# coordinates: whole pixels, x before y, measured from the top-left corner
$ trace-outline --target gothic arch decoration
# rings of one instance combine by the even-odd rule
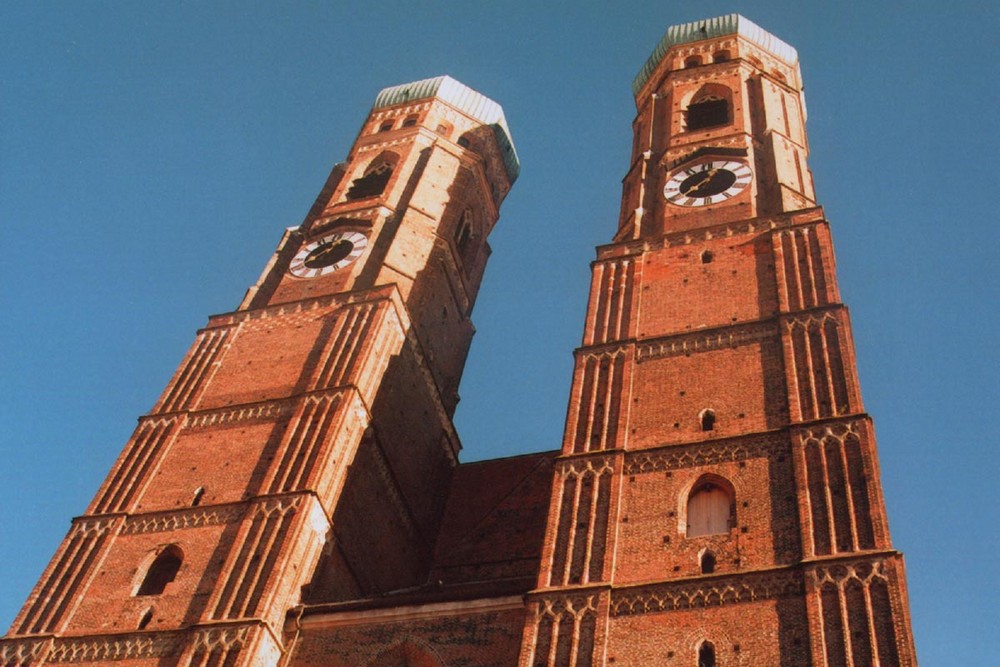
[[[616,446],[621,415],[621,397],[625,387],[627,353],[626,348],[616,348],[586,354],[577,364],[582,377],[574,390],[579,397],[579,409],[575,417],[575,424],[570,432],[574,433],[574,452],[579,453],[611,449]]]
[[[444,663],[436,653],[428,646],[408,640],[397,644],[377,655],[372,661],[368,663],[369,667],[445,667]]]
[[[815,555],[826,555],[878,548],[885,541],[883,523],[878,513],[873,515],[873,509],[880,506],[877,487],[873,486],[866,471],[871,465],[867,460],[870,456],[867,430],[862,422],[825,424],[798,433],[808,498],[807,513],[810,541],[806,546]]]
[[[896,616],[894,606],[899,603],[893,599],[890,571],[882,560],[844,562],[828,567],[819,567],[812,574],[812,587],[820,607],[823,650],[829,665],[848,664],[846,656],[850,655],[854,665],[871,664],[876,654],[881,665],[900,665],[898,630],[892,620]]]
[[[715,127],[730,124],[733,119],[732,90],[726,86],[715,83],[709,83],[696,90],[683,104],[683,123],[685,131],[690,131]]]
[[[593,664],[597,626],[597,600],[591,595],[584,597],[551,598],[541,600],[537,614],[535,632],[535,643],[530,664],[533,667],[588,667]]]
[[[361,176],[353,181],[345,196],[347,200],[356,200],[374,197],[383,193],[399,160],[399,155],[390,151],[384,151],[370,162]]]
[[[681,513],[683,530],[688,538],[704,536],[728,534],[731,528],[736,525],[736,495],[734,486],[725,478],[712,474],[707,474],[700,477],[692,486],[685,499]]]
[[[613,470],[607,458],[591,458],[570,462],[562,466],[557,473],[559,477],[559,516],[550,572],[550,585],[585,584],[598,581],[602,579],[607,539]]]
[[[838,416],[849,412],[853,409],[849,376],[844,365],[847,333],[833,310],[787,320],[785,325],[791,340],[790,359],[794,382],[794,395],[798,404],[799,419],[806,420]]]
[[[133,596],[150,596],[162,594],[168,585],[174,581],[183,562],[183,551],[175,544],[171,544],[159,551],[148,566],[142,570],[143,574],[141,579],[134,588]]]

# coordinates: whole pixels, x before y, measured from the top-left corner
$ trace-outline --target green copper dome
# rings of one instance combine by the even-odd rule
[[[632,83],[633,94],[637,94],[645,84],[668,50],[674,46],[733,34],[737,34],[754,43],[790,64],[794,65],[798,59],[797,53],[794,48],[737,13],[724,16],[696,21],[669,27],[661,40]]]
[[[434,97],[448,103],[468,115],[491,127],[497,139],[509,178],[512,183],[518,178],[520,168],[519,161],[502,108],[498,103],[444,74],[444,76],[412,82],[383,89],[377,96],[372,109],[378,109],[416,100]]]

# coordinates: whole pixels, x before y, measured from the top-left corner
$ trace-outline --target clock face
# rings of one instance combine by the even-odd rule
[[[296,276],[306,278],[322,276],[347,266],[357,259],[363,253],[369,240],[363,233],[350,231],[336,233],[328,235],[304,245],[293,258],[290,265],[290,272]]]
[[[730,160],[712,160],[687,167],[674,173],[664,187],[664,195],[668,202],[682,206],[702,206],[721,202],[727,200],[742,191],[751,182],[752,174],[750,167],[741,162]]]

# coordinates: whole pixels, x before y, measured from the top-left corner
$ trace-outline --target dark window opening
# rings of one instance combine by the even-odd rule
[[[729,124],[729,106],[726,100],[718,97],[705,97],[689,105],[686,112],[686,129],[690,131],[710,127]]]
[[[471,211],[466,209],[463,213],[456,229],[454,239],[457,252],[460,259],[467,271],[475,256],[475,253],[473,216]]]
[[[687,68],[699,66],[702,64],[702,58],[699,56],[694,56],[687,58],[684,62],[684,67]]]
[[[136,592],[136,596],[157,595],[162,594],[167,585],[174,580],[180,568],[182,561],[180,550],[175,547],[168,547],[151,564],[142,583]]]
[[[464,257],[465,254],[468,248],[471,237],[470,225],[463,223],[458,231],[456,238],[456,246],[460,255]]]
[[[146,628],[152,620],[153,614],[153,609],[149,607],[142,615],[137,626],[137,630],[142,630]]]
[[[702,411],[700,418],[702,431],[713,431],[716,421],[716,416],[713,410],[707,409]]]
[[[706,551],[701,558],[701,572],[704,574],[714,573],[716,565],[716,557],[712,552]]]
[[[706,250],[701,253],[701,262],[705,264],[713,262],[714,255],[710,250]]]
[[[402,127],[411,127],[417,125],[417,116],[410,116],[405,118],[402,124]]]
[[[378,132],[386,132],[392,130],[393,124],[391,121],[390,122],[386,122],[382,124],[379,128]]]
[[[354,180],[346,195],[347,200],[353,200],[367,198],[377,196],[383,192],[388,182],[393,170],[392,166],[387,162],[383,162],[360,178]]]
[[[717,63],[721,62],[725,62],[731,59],[730,51],[725,50],[717,52],[713,55],[713,61]]]
[[[191,505],[194,507],[199,506],[205,491],[204,487],[198,487],[195,491],[193,497]]]
[[[704,641],[700,647],[698,653],[698,667],[716,667],[716,658],[714,645],[710,642]]]

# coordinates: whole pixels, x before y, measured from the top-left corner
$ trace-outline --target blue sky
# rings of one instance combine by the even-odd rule
[[[991,2],[607,2],[371,3],[24,2],[0,4],[0,449],[0,625],[8,625],[76,514],[81,514],[142,413],[150,408],[208,314],[235,309],[286,227],[300,222],[334,162],[343,159],[380,88],[446,73],[502,103],[523,164],[492,238],[493,255],[474,315],[477,330],[457,416],[466,461],[559,447],[570,380],[571,351],[580,339],[593,247],[612,239],[635,109],[628,86],[668,25],[738,11],[799,49],[809,108],[810,163],[821,202],[832,222],[843,299],[851,309],[865,405],[876,421],[884,486],[894,543],[906,554],[916,643],[923,665],[992,664],[998,615],[992,593],[998,573],[994,497],[998,438],[989,424],[997,403],[997,154],[996,4]]]

